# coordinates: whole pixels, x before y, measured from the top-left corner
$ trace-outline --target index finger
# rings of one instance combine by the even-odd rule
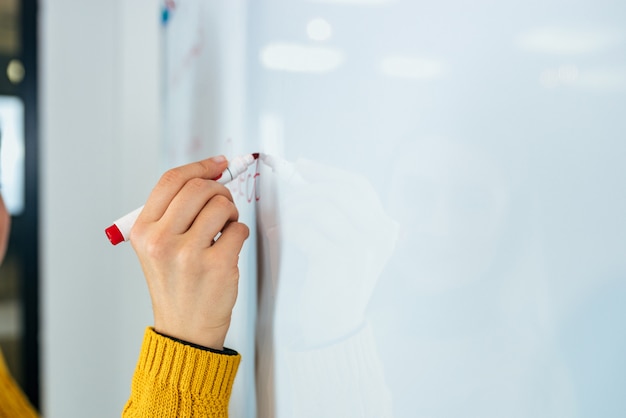
[[[194,178],[211,179],[217,178],[227,166],[227,159],[223,156],[218,156],[174,168],[169,170],[164,173],[150,194],[140,216],[147,222],[159,220],[165,212],[170,203],[188,181]]]

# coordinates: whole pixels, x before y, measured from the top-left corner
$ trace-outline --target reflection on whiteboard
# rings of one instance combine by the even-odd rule
[[[393,252],[397,236],[397,224],[384,212],[379,198],[366,179],[346,171],[308,161],[287,162],[275,156],[267,155],[262,158],[261,193],[257,215],[264,259],[269,261],[260,274],[260,297],[257,346],[259,362],[257,367],[258,415],[264,417],[284,416],[311,417],[327,416],[329,410],[334,416],[367,417],[391,417],[391,402],[376,344],[366,316],[366,309],[383,268]]]
[[[412,273],[409,277],[413,291],[423,293],[438,293],[463,287],[482,278],[494,262],[508,209],[509,197],[508,185],[496,163],[475,147],[471,148],[444,138],[429,138],[419,141],[405,142],[398,144],[396,154],[390,161],[391,171],[386,196],[390,213],[403,225],[396,259],[413,260]],[[401,276],[407,276],[403,265]]]

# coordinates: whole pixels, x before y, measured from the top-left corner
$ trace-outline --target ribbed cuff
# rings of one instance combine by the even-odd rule
[[[291,388],[294,400],[294,416],[304,418],[324,416],[326,405],[333,405],[333,416],[360,418],[393,418],[391,392],[386,383],[382,361],[378,353],[373,332],[368,324],[344,340],[328,346],[306,351],[289,351],[285,357],[293,379]]]
[[[149,327],[145,331],[144,339],[136,371],[151,380],[179,390],[183,392],[189,392],[200,397],[229,398],[234,380],[241,358],[239,354],[231,350],[234,354],[220,354],[187,345],[156,333],[153,328]]]
[[[159,335],[167,338],[179,343],[195,348],[202,350],[211,352],[216,354],[229,355],[234,356],[239,354],[234,350],[224,347],[223,350],[219,350],[212,348],[203,346],[183,340],[174,337],[158,332],[152,328],[153,331]]]

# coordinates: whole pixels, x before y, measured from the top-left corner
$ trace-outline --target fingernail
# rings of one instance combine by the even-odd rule
[[[226,157],[224,155],[220,155],[218,156],[214,156],[209,159],[218,164],[222,163],[226,161]]]

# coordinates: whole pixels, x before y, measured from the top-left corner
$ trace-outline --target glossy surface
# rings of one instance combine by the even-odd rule
[[[626,168],[626,6],[620,1],[479,1],[474,2],[360,1],[266,1],[249,3],[248,52],[250,138],[262,151],[293,163],[306,182],[297,184],[268,169],[260,175],[271,183],[260,195],[260,222],[268,268],[261,276],[273,279],[273,297],[260,304],[268,312],[263,332],[273,332],[273,341],[260,344],[261,358],[275,363],[261,370],[274,369],[275,405],[269,394],[258,403],[268,416],[313,416],[316,404],[325,411],[341,411],[349,401],[362,406],[352,416],[434,417],[623,416],[626,412],[624,397],[626,336],[622,329],[626,313]],[[341,363],[345,346],[351,339],[376,359],[351,363],[354,370],[323,380],[320,368],[308,367],[316,361]],[[324,360],[293,357],[324,348]],[[370,374],[381,379],[377,387],[358,386]],[[272,383],[263,374],[260,394]],[[360,332],[372,329],[373,343]],[[333,390],[316,389],[325,382]]]

